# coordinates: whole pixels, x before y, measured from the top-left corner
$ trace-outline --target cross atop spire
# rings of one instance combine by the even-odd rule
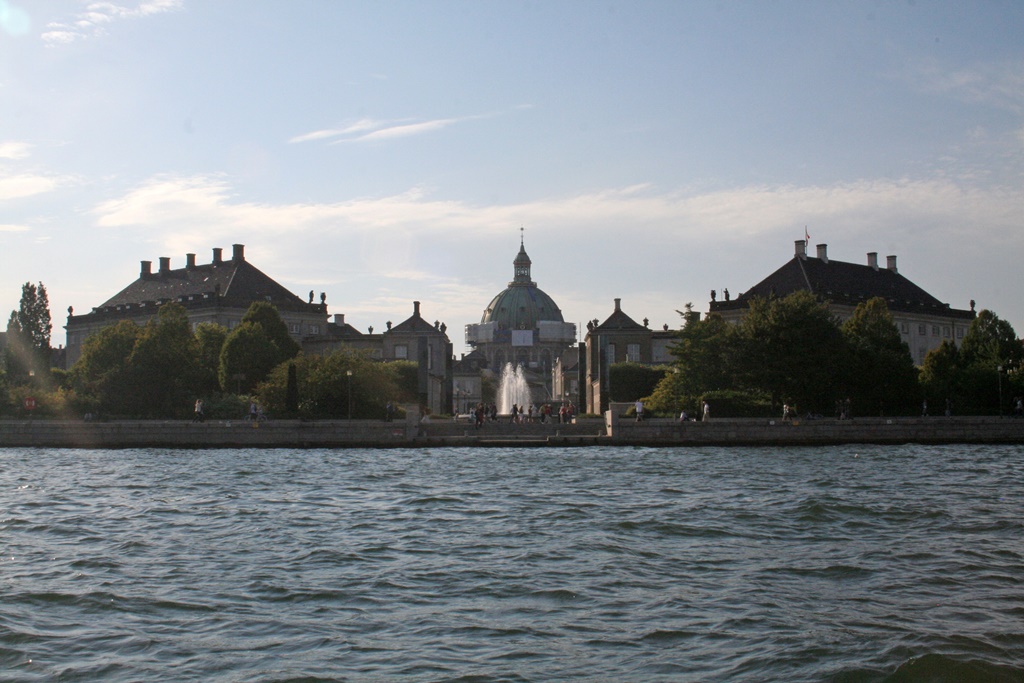
[[[525,246],[524,245],[524,230],[525,230],[523,226],[520,227],[521,237],[521,247]]]

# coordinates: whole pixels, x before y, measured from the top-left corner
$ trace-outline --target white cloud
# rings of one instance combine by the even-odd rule
[[[5,177],[0,176],[0,201],[15,199],[36,195],[51,191],[57,187],[59,181],[55,178],[32,174],[22,174]]]
[[[927,289],[944,284],[954,297],[981,297],[992,256],[1024,252],[1018,217],[1024,214],[1024,196],[1015,188],[986,189],[945,180],[880,179],[815,186],[749,186],[710,191],[686,189],[663,191],[642,185],[508,204],[481,205],[434,196],[420,187],[389,196],[354,198],[332,203],[269,204],[241,199],[223,176],[159,177],[94,209],[99,226],[158,236],[163,253],[184,254],[205,246],[246,244],[249,259],[296,291],[329,288],[332,310],[347,312],[351,323],[381,325],[385,319],[403,320],[409,300],[419,299],[431,310],[424,315],[447,321],[450,328],[478,318],[484,305],[509,281],[520,225],[526,226],[527,247],[535,262],[534,278],[559,302],[568,319],[579,321],[608,314],[614,297],[622,297],[635,319],[650,317],[655,326],[678,324],[676,312],[689,300],[702,307],[708,289],[728,286],[736,294],[757,282],[792,255],[792,244],[809,228],[813,244],[828,242],[833,259],[860,262],[865,251],[905,255],[900,268]],[[960,276],[954,286],[944,277],[917,279],[932,270],[943,274],[953,268]]]
[[[285,229],[298,235],[327,229],[363,232],[401,230],[422,235],[472,235],[502,233],[521,224],[538,228],[557,227],[565,235],[580,236],[601,228],[623,233],[642,228],[647,236],[668,241],[742,241],[754,236],[811,225],[875,226],[880,232],[897,223],[915,222],[949,226],[982,224],[998,230],[1016,230],[1017,217],[1024,214],[1024,198],[1014,191],[960,186],[951,180],[868,180],[824,186],[751,186],[707,192],[684,191],[660,192],[643,185],[531,201],[518,204],[482,206],[463,201],[434,198],[421,188],[390,196],[351,199],[333,203],[268,204],[235,199],[228,181],[221,176],[161,177],[147,181],[121,198],[97,206],[98,224],[105,227],[145,226],[216,232],[230,235],[240,229],[276,234]]]
[[[32,144],[21,142],[10,141],[6,142],[0,142],[0,159],[20,160],[28,157],[32,148]]]
[[[183,8],[183,0],[145,0],[133,6],[126,6],[108,2],[93,2],[88,4],[84,10],[67,20],[48,24],[45,31],[41,34],[41,40],[50,45],[67,44],[80,39],[96,37],[105,34],[105,27],[115,21],[145,17],[177,10]]]
[[[919,64],[909,71],[905,78],[915,87],[924,91],[950,95],[965,101],[984,104],[1019,112],[1024,111],[1024,60],[993,63],[982,63],[955,69],[948,69],[934,62]]]
[[[0,232],[25,232],[30,231],[28,227],[23,225],[9,224],[0,224]]]
[[[362,119],[341,128],[317,130],[290,138],[289,142],[296,143],[331,139],[331,144],[390,139],[418,135],[442,129],[454,125],[487,117],[484,115],[471,115],[460,117],[446,118],[415,122],[403,121],[382,121],[370,119]]]
[[[388,125],[388,124],[370,119],[361,119],[347,126],[336,129],[327,129],[315,131],[294,137],[289,140],[290,143],[298,143],[349,135],[356,133],[361,133]]]

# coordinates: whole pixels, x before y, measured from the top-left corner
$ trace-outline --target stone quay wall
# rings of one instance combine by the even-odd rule
[[[412,410],[405,419],[392,422],[373,420],[274,420],[262,422],[211,420],[199,424],[181,420],[128,420],[92,422],[77,420],[0,420],[0,446],[87,448],[171,447],[176,448],[331,448],[360,447],[395,448],[449,446],[564,446],[569,447],[603,445],[648,446],[786,446],[868,443],[881,444],[923,443],[1024,444],[1024,420],[1004,417],[862,418],[847,421],[817,420],[714,419],[706,423],[657,418],[639,421],[610,410],[604,418],[582,418],[571,424],[546,423],[510,424],[506,421],[489,422],[479,429],[468,422],[438,419],[421,421]]]

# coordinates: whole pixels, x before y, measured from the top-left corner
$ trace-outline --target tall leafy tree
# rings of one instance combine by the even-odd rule
[[[952,341],[946,340],[939,347],[929,352],[925,357],[919,373],[919,381],[926,399],[933,405],[938,405],[948,399],[958,398],[962,396],[962,392],[960,388],[961,380],[961,355],[959,350]],[[966,407],[958,400],[958,404],[961,409]]]
[[[286,324],[275,307],[267,302],[260,301],[252,303],[242,319],[242,323],[255,323],[261,325],[266,336],[274,343],[278,350],[280,358],[279,363],[294,357],[300,352],[300,345],[291,337]]]
[[[5,364],[8,380],[11,384],[18,385],[26,383],[31,375],[35,375],[39,381],[48,382],[51,351],[50,343],[52,327],[47,291],[42,282],[38,284],[26,283],[22,286],[22,292],[18,311],[12,312],[7,325],[7,347],[5,351]]]
[[[220,357],[228,332],[225,327],[212,323],[200,323],[196,328],[194,333],[198,349],[197,368],[197,391],[204,396],[219,390],[219,377]]]
[[[47,356],[51,349],[50,345],[52,326],[47,290],[41,281],[39,284],[25,283],[22,287],[22,294],[18,314],[18,319],[22,332],[26,337],[34,350]]]
[[[740,325],[737,363],[740,379],[746,388],[763,391],[772,397],[773,404],[794,403],[800,411],[828,411],[843,388],[842,368],[845,357],[846,346],[836,318],[830,311],[827,304],[806,291],[799,291],[782,298],[755,298],[751,303],[748,313]]]
[[[966,365],[980,364],[993,367],[1000,366],[1018,367],[1024,359],[1024,347],[1018,339],[1012,325],[988,309],[980,311],[968,330],[961,344],[961,352]]]
[[[1020,379],[1024,349],[1012,326],[993,312],[986,309],[979,312],[964,338],[960,348],[961,364],[958,375],[961,401],[974,412],[993,414],[1005,410]],[[1001,392],[1003,404],[999,404]]]
[[[220,357],[219,379],[221,387],[226,391],[248,392],[264,380],[273,368],[297,356],[300,348],[288,332],[287,327],[274,306],[265,302],[256,302],[251,305],[240,325],[230,332],[225,339]]]
[[[198,344],[190,329],[187,313],[180,304],[170,303],[161,306],[158,315],[146,325],[136,342],[129,360],[131,379],[136,400],[136,411],[147,417],[162,417],[183,416],[191,412],[193,403],[196,398],[198,379]]]
[[[136,404],[135,387],[131,375],[129,362],[142,329],[132,321],[123,320],[88,337],[83,344],[82,354],[71,370],[72,383],[79,395],[95,409],[105,413],[135,415],[134,408]]]
[[[847,385],[862,413],[872,412],[876,409],[881,413],[895,414],[911,412],[920,400],[918,376],[908,345],[902,340],[899,331],[884,299],[876,297],[857,306],[852,316],[841,327],[849,347]]]
[[[682,393],[691,396],[698,396],[707,392],[733,388],[735,384],[736,327],[726,322],[718,314],[711,314],[701,320],[699,314],[693,315],[688,304],[684,316],[685,322],[677,341],[670,351],[675,358],[675,367],[678,377],[666,379],[675,384]]]

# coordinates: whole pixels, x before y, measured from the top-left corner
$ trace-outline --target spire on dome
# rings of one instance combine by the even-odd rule
[[[521,226],[521,247],[514,261],[514,279],[509,285],[537,286],[531,278],[531,261],[526,252],[522,233],[524,229]]]

